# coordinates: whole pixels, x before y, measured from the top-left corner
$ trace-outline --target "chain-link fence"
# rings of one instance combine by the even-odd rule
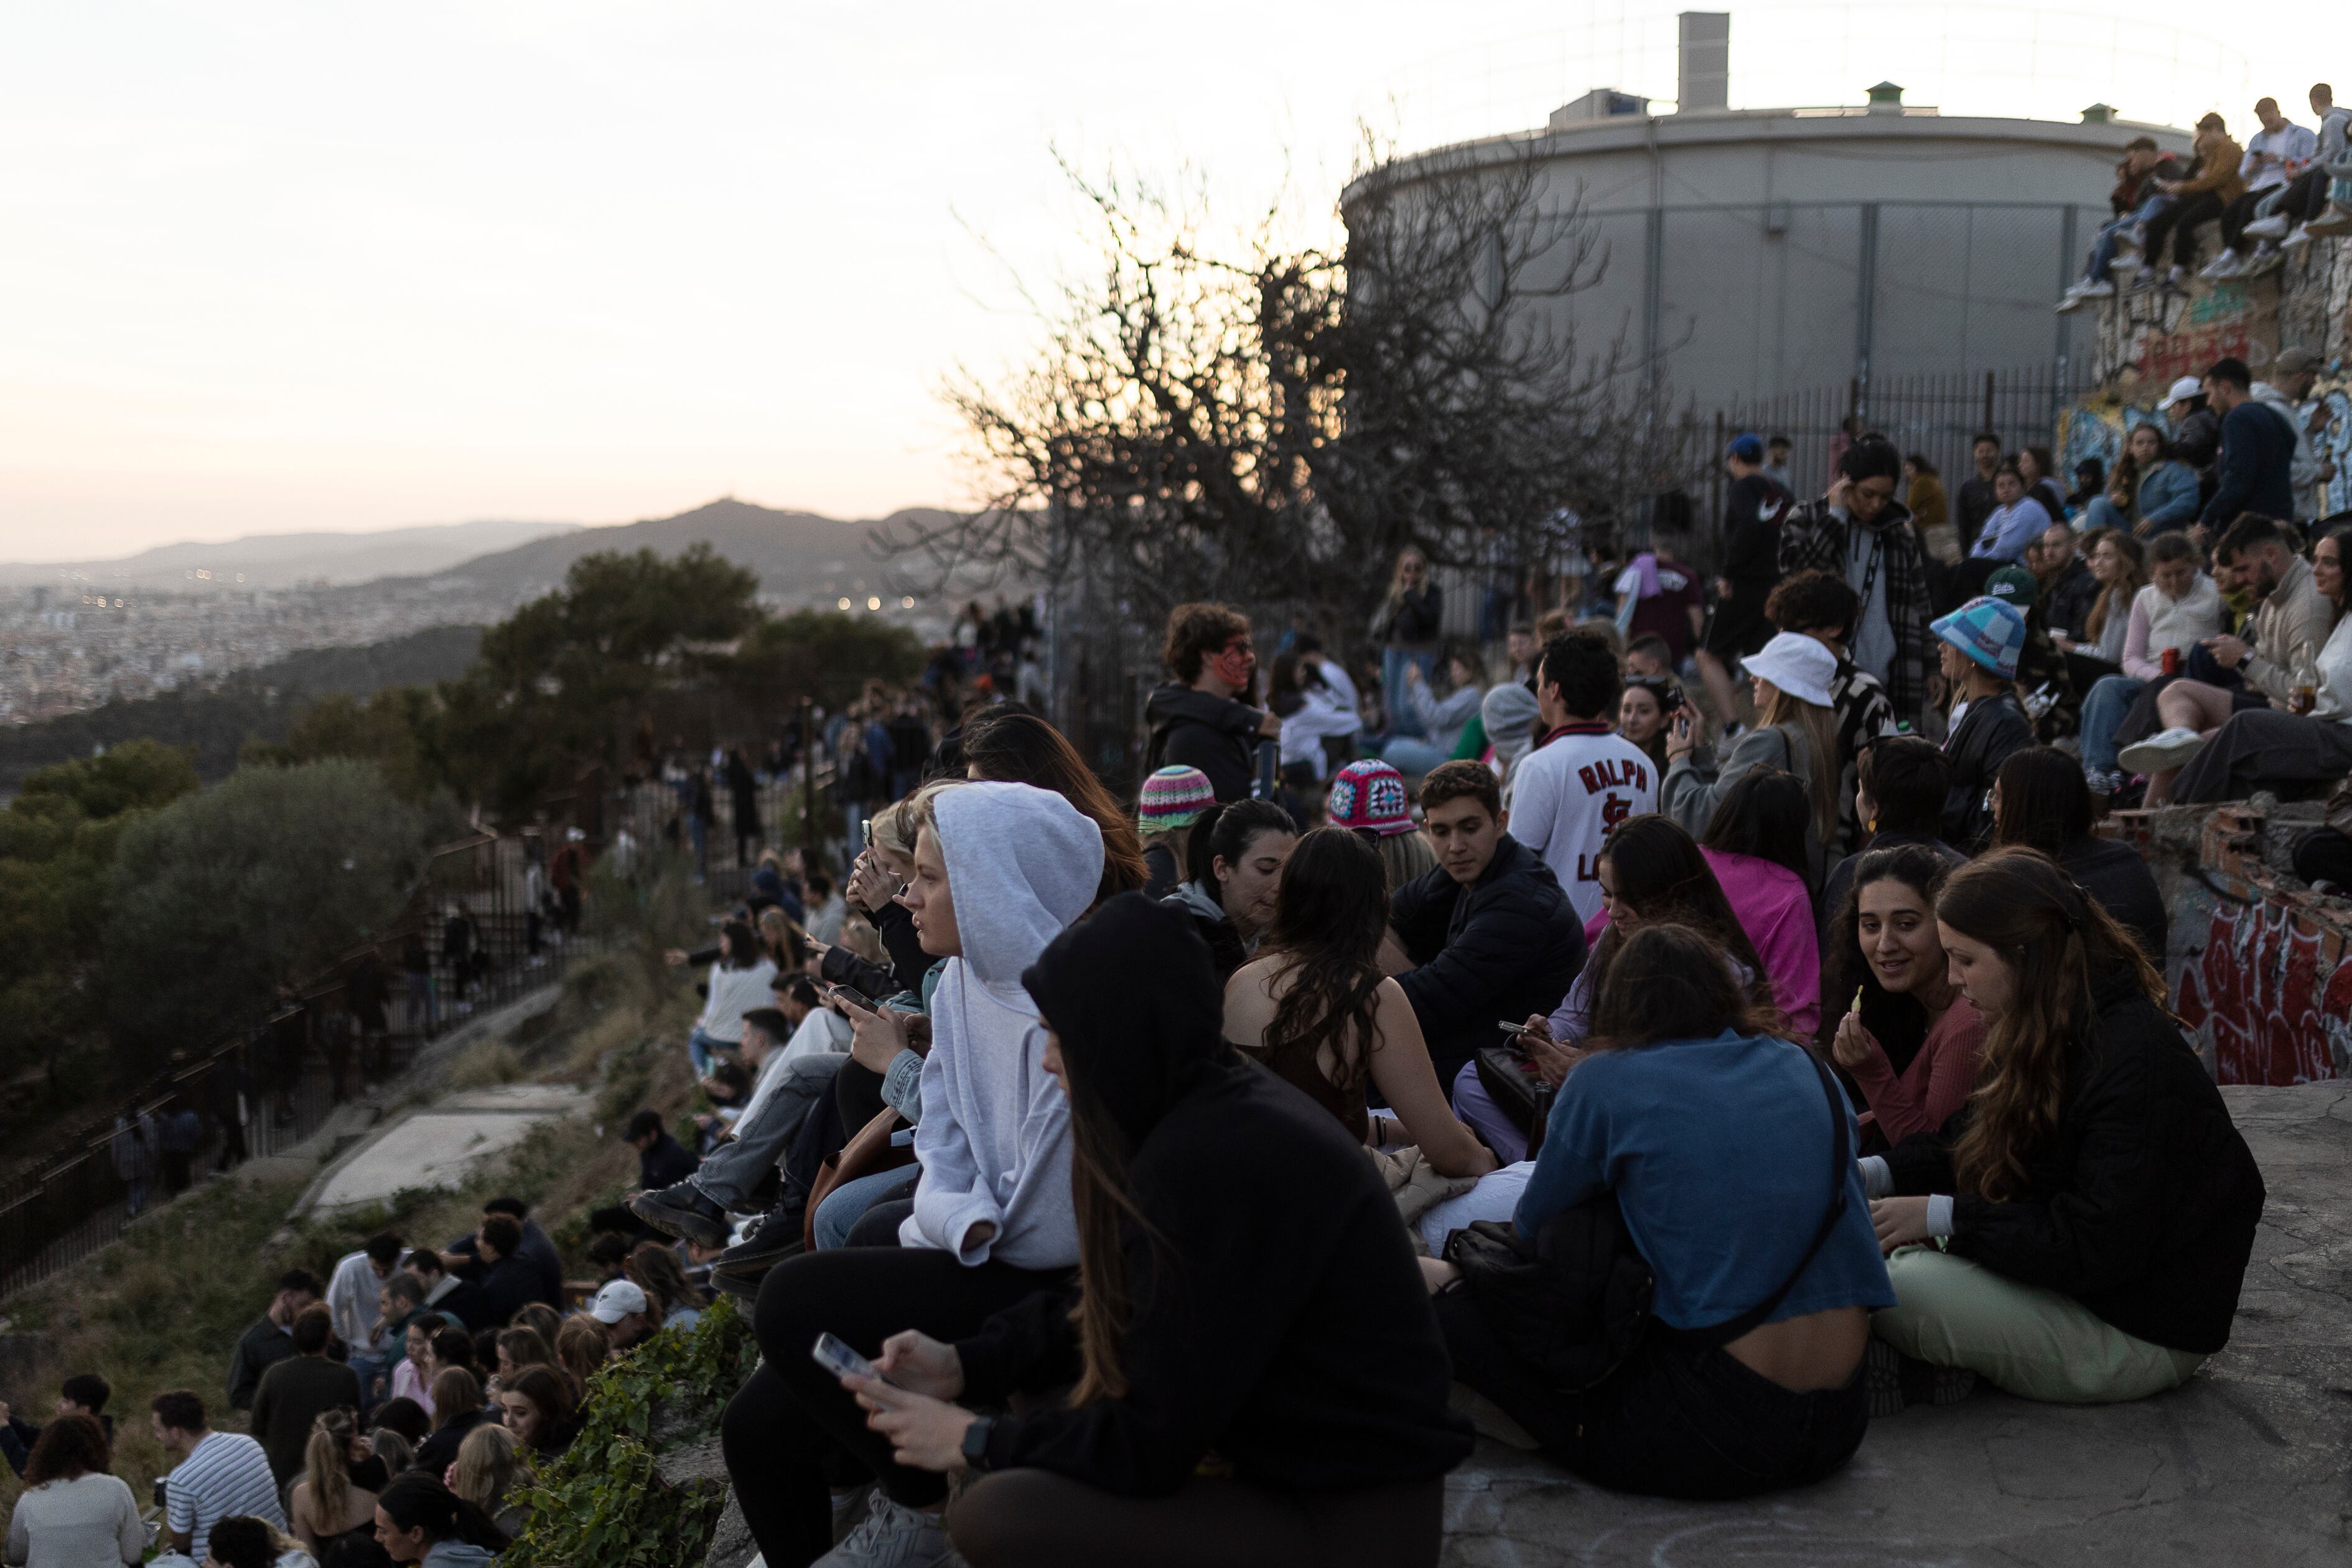
[[[0,1296],[27,1288],[114,1240],[136,1215],[188,1187],[202,1175],[281,1152],[312,1136],[355,1090],[404,1070],[422,1044],[448,1026],[557,980],[584,942],[577,884],[556,850],[533,836],[502,838],[485,834],[436,849],[399,920],[250,1026],[182,1057],[130,1097],[122,1114],[78,1132],[50,1161],[16,1171],[0,1216]]]

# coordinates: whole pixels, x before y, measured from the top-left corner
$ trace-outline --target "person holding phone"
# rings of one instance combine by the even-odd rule
[[[1206,951],[1178,911],[1130,894],[1108,902],[1050,945],[1024,978],[1051,1031],[1045,1058],[1072,1106],[1074,1199],[1082,1216],[1077,1292],[1034,1295],[951,1341],[905,1331],[884,1342],[872,1375],[843,1378],[898,1465],[971,1478],[948,1520],[953,1548],[974,1568],[1433,1568],[1443,1549],[1444,1474],[1470,1452],[1470,1430],[1446,1408],[1450,1376],[1432,1310],[1383,1181],[1335,1119],[1235,1054],[1222,1037],[1220,998]],[[1041,1396],[1022,1414],[982,1417],[968,1405],[1001,1405],[1016,1391]],[[1228,1474],[1201,1473],[1212,1451]]]

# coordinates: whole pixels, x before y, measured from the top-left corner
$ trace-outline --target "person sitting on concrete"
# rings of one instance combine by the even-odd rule
[[[2169,652],[2176,673],[2206,641],[2222,629],[2224,608],[2218,588],[2199,568],[2199,553],[2185,533],[2175,531],[2156,536],[2148,547],[2151,580],[2134,595],[2121,661],[2122,672],[2095,682],[2082,705],[2081,752],[2086,777],[2094,793],[2112,799],[2123,793],[2126,782],[2120,769],[2118,736],[2129,718],[2154,705],[2155,698],[2144,696],[2152,685],[2168,679],[2164,658]]]
[[[2025,616],[2015,605],[1996,598],[1981,595],[1933,624],[1941,647],[1941,670],[1953,695],[1955,715],[1942,749],[1948,780],[1939,837],[1965,852],[1981,845],[1990,834],[1990,794],[1999,767],[2013,752],[2036,743],[2032,724],[2015,689],[2019,658],[2028,635]]]
[[[110,1568],[117,1564],[138,1564],[144,1560],[147,1539],[137,1503],[124,1481],[110,1473],[111,1461],[110,1440],[95,1421],[79,1414],[62,1414],[41,1431],[22,1470],[26,1488],[15,1500],[7,1528],[5,1561],[36,1568]]]
[[[1855,868],[1852,892],[1830,919],[1835,931],[1835,993],[1843,997],[1852,985],[1855,1004],[1830,1029],[1831,1054],[1869,1107],[1862,1125],[1864,1152],[1877,1152],[1913,1135],[1937,1131],[1964,1104],[1975,1087],[1985,1030],[1982,1017],[1952,982],[1935,917],[1935,900],[1953,865],[1925,844],[1866,851]]]
[[[157,1444],[168,1453],[184,1456],[164,1479],[163,1544],[200,1563],[205,1558],[214,1523],[234,1515],[251,1515],[283,1530],[286,1521],[276,1480],[263,1447],[250,1436],[212,1431],[202,1401],[192,1391],[175,1390],[156,1394],[151,1402],[151,1432]]]
[[[1272,919],[1282,868],[1297,840],[1297,824],[1284,806],[1268,800],[1244,800],[1205,807],[1187,843],[1187,878],[1165,900],[1185,910],[1209,946],[1222,978],[1227,978],[1248,959]]]
[[[617,1355],[633,1349],[662,1326],[642,1288],[625,1278],[606,1283],[588,1306],[588,1315],[604,1329],[610,1353]]]
[[[2229,204],[2219,220],[2223,251],[2199,274],[2203,279],[2213,280],[2255,275],[2277,266],[2283,258],[2274,234],[2252,235],[2248,228],[2269,203],[2275,205],[2317,152],[2315,132],[2288,121],[2274,98],[2265,97],[2257,101],[2254,110],[2263,129],[2250,139],[2239,169],[2244,187]]]
[[[2013,460],[2004,461],[1995,475],[1996,506],[1969,549],[1969,557],[2013,563],[2021,561],[2029,545],[2049,530],[2054,521],[2042,502],[2029,494],[2020,466]]]
[[[2168,910],[2147,863],[2132,845],[2095,836],[2098,808],[2076,761],[2053,747],[2040,746],[2022,749],[2003,761],[1993,792],[1994,845],[2032,847],[2049,856],[2123,926],[2152,963],[2162,965],[2167,956],[2169,923]]]
[[[2158,695],[2157,709],[2163,730],[2119,752],[2121,766],[2149,776],[2146,805],[2168,805],[2177,775],[2233,713],[2250,709],[2295,714],[2297,668],[2314,661],[2329,639],[2336,605],[2317,584],[2312,567],[2294,552],[2279,525],[2269,518],[2249,515],[2239,519],[2215,547],[2216,579],[2222,594],[2240,587],[2255,598],[2252,645],[2233,635],[2216,635],[2202,644],[2221,668],[2236,670],[2244,687],[2233,691],[2199,680],[2175,679]]]
[[[249,1430],[262,1444],[281,1490],[291,1486],[301,1471],[305,1447],[317,1415],[330,1409],[349,1408],[356,1415],[363,1394],[359,1376],[344,1363],[329,1358],[331,1351],[338,1348],[330,1308],[315,1303],[298,1315],[289,1339],[295,1353],[274,1363],[263,1376],[253,1405]]]
[[[2243,192],[2244,184],[2240,169],[2244,151],[2227,133],[2226,122],[2219,112],[2209,112],[2198,121],[2192,146],[2196,157],[2192,169],[2182,178],[2155,182],[2158,192],[2174,199],[2171,208],[2154,214],[2146,226],[2145,255],[2151,267],[2158,263],[2169,237],[2174,258],[2164,280],[2170,289],[2186,291],[2199,249],[2198,229],[2219,219],[2230,203]]]
[[[1859,826],[1866,836],[1863,853],[1916,844],[1929,847],[1950,865],[1963,864],[1968,857],[1941,839],[1942,817],[1948,798],[1949,774],[1941,752],[1933,742],[1914,734],[1881,738],[1862,753],[1857,763],[1854,805]],[[1825,880],[1818,901],[1828,952],[1836,944],[1826,942],[1829,925],[1846,903],[1860,853],[1842,859]]]
[[[2112,270],[2119,259],[2127,258],[2134,274],[2139,269],[2137,257],[2145,244],[2145,226],[2158,213],[2168,210],[2177,199],[2158,188],[2158,182],[2179,180],[2185,172],[2175,159],[2162,153],[2153,136],[2139,136],[2126,143],[2110,197],[2111,219],[2098,229],[2081,279],[2063,297],[2057,308],[2062,314],[2077,310],[2093,300],[2112,297],[2116,290]]]
[[[2042,531],[2039,552],[2029,563],[2041,585],[2037,599],[2049,629],[2078,643],[2093,639],[2087,626],[2090,614],[2099,596],[2100,585],[2078,545],[2074,528],[2061,521]]]
[[[54,1408],[58,1417],[74,1415],[85,1415],[100,1424],[110,1447],[113,1438],[113,1418],[103,1411],[112,1390],[104,1377],[85,1373],[65,1379]],[[37,1444],[44,1427],[15,1416],[5,1403],[0,1401],[0,1452],[16,1476],[24,1477],[31,1450]]]
[[[1439,1084],[1450,1084],[1481,1047],[1504,1042],[1498,1022],[1548,1012],[1568,990],[1585,960],[1585,941],[1576,908],[1549,866],[1534,851],[1509,836],[1497,780],[1479,763],[1448,762],[1426,775],[1418,795],[1438,867],[1391,893],[1390,904],[1391,936],[1384,952],[1422,1030]]]
[[[1651,1321],[1630,1353],[1596,1387],[1556,1394],[1448,1263],[1424,1263],[1457,1379],[1503,1409],[1554,1458],[1584,1479],[1616,1490],[1685,1498],[1731,1498],[1812,1483],[1842,1468],[1861,1443],[1868,1419],[1863,1368],[1871,1310],[1895,1304],[1851,1151],[1860,1137],[1842,1091],[1803,1047],[1778,1036],[1709,940],[1684,926],[1643,924],[1612,963],[1595,1007],[1592,1036],[1609,1043],[1574,1065],[1551,1107],[1546,1141],[1525,1179],[1512,1223],[1532,1243],[1554,1219],[1612,1191],[1628,1236],[1655,1277]]]
[[[692,1175],[698,1162],[667,1130],[659,1112],[645,1107],[633,1114],[622,1136],[638,1154],[640,1190],[652,1191],[666,1187]]]
[[[850,1428],[860,1414],[850,1394],[877,1411],[859,1449],[929,1479],[969,1475],[935,1559],[991,1568],[1110,1563],[1433,1568],[1443,1549],[1444,1474],[1470,1452],[1468,1427],[1447,1411],[1443,1346],[1384,1184],[1348,1133],[1298,1093],[1238,1059],[1220,1037],[1218,991],[1205,952],[1168,906],[1121,896],[1068,931],[1025,973],[1047,1026],[1047,1067],[1066,1087],[1081,1146],[1124,1152],[1073,1168],[1080,1211],[1138,1216],[1081,1241],[1078,1288],[1032,1296],[952,1340],[909,1331],[867,1339],[887,1382],[835,1381],[804,1363]],[[828,1526],[821,1476],[803,1461],[788,1497],[772,1486],[753,1527],[778,1568],[822,1551]],[[1076,1373],[1076,1396],[1024,1403],[1020,1414],[977,1415],[1021,1392],[1041,1394]],[[1161,1271],[1192,1282],[1182,1292],[1151,1286]],[[1202,1457],[1214,1451],[1222,1474],[1203,1475]],[[1223,1154],[1236,1145],[1257,1152],[1245,1163]],[[1165,1247],[1140,1247],[1146,1226]]]
[[[1898,1304],[1874,1319],[1873,1378],[1877,1414],[1917,1399],[1948,1400],[1979,1375],[2012,1395],[2062,1403],[2097,1404],[2137,1399],[2179,1385],[2227,1342],[2265,1194],[2260,1172],[2210,1077],[2167,1010],[2164,980],[2114,918],[2042,853],[2017,847],[1996,850],[1951,876],[1936,908],[1956,978],[1989,1025],[1978,1092],[1955,1121],[1860,1163]]]
[[[304,1309],[320,1300],[324,1289],[316,1274],[299,1267],[282,1273],[265,1315],[244,1331],[233,1352],[226,1381],[232,1408],[250,1410],[263,1374],[276,1363],[295,1353],[290,1337],[294,1320]]]

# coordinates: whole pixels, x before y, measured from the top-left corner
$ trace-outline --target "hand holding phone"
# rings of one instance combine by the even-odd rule
[[[824,1332],[817,1337],[812,1348],[812,1359],[837,1377],[863,1377],[884,1383],[888,1383],[873,1363],[832,1333]]]
[[[829,993],[833,998],[853,1007],[867,1012],[879,1012],[877,1005],[860,992],[845,984],[835,984],[829,987]]]

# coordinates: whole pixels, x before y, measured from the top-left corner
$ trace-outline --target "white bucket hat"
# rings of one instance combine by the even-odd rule
[[[1759,676],[1791,696],[1824,708],[1834,707],[1831,688],[1836,677],[1836,658],[1826,646],[1809,635],[1784,632],[1775,636],[1761,650],[1743,659],[1744,669],[1749,676]]]

